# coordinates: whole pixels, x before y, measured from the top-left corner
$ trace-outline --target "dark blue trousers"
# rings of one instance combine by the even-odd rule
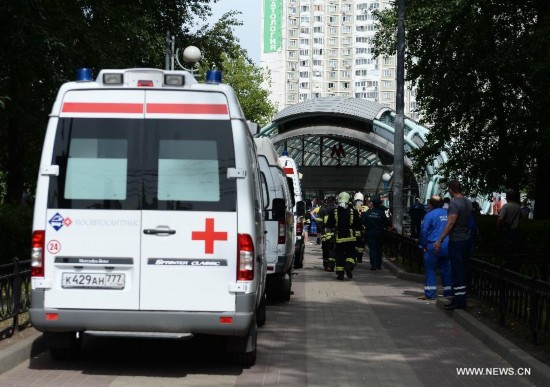
[[[449,240],[449,256],[451,264],[451,270],[454,298],[452,303],[458,307],[466,308],[467,300],[468,267],[470,252],[470,240],[458,241]]]
[[[377,269],[381,269],[382,259],[382,236],[378,237],[372,238],[367,237],[367,243],[369,250],[369,255],[371,268]]]

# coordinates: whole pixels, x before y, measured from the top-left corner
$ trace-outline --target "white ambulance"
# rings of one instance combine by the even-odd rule
[[[279,163],[288,178],[290,188],[294,196],[294,211],[296,230],[294,261],[294,268],[298,269],[303,267],[304,253],[305,249],[304,236],[304,218],[306,209],[302,194],[300,176],[297,165],[294,159],[288,156],[286,149],[279,158]]]
[[[265,282],[266,268],[263,211],[268,204],[262,193],[267,191],[258,166],[253,138],[233,90],[229,86],[215,82],[198,83],[189,72],[149,69],[101,70],[95,82],[86,70],[81,81],[66,83],[61,87],[51,113],[45,137],[39,172],[33,226],[31,318],[34,326],[44,332],[53,358],[68,358],[77,353],[83,335],[189,338],[196,334],[227,335],[227,345],[237,363],[247,366],[255,363],[257,326],[265,322]]]
[[[269,203],[265,212],[266,240],[267,275],[267,294],[270,299],[278,299],[289,302],[292,292],[292,268],[294,252],[295,230],[293,211],[293,198],[290,192],[286,175],[278,162],[279,158],[275,150],[271,139],[264,137],[254,138],[257,148],[257,152],[260,168],[267,181]]]

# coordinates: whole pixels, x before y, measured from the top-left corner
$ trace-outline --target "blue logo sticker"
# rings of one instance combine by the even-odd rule
[[[56,213],[49,221],[50,225],[57,231],[63,227],[64,223],[64,218],[58,213]]]

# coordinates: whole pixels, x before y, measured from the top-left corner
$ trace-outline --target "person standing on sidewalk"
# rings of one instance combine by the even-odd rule
[[[451,268],[448,253],[448,236],[444,238],[438,253],[436,254],[434,250],[434,244],[442,233],[447,223],[447,210],[442,208],[443,204],[439,196],[432,196],[429,200],[429,209],[424,218],[420,232],[420,247],[424,253],[425,280],[424,295],[419,297],[420,300],[433,300],[437,298],[437,287],[436,270],[439,266],[444,293],[444,297],[448,297],[452,296]]]
[[[411,221],[411,238],[418,239],[420,234],[421,228],[422,220],[426,212],[423,205],[421,203],[419,198],[416,198],[414,204],[410,207],[409,212],[410,217]]]
[[[325,230],[325,224],[329,214],[327,206],[325,200],[321,199],[320,198],[319,203],[318,211],[313,213],[317,228],[317,244],[322,244],[322,240]]]
[[[452,198],[448,210],[448,217],[447,222],[443,231],[434,245],[434,251],[437,255],[441,247],[444,239],[449,235],[449,254],[451,265],[451,270],[454,296],[453,301],[445,306],[446,310],[461,309],[465,309],[467,305],[467,293],[468,263],[470,255],[470,233],[469,222],[472,211],[472,205],[471,201],[463,196],[461,184],[457,180],[453,180],[449,182],[448,191]]]
[[[326,204],[327,214],[323,218],[323,231],[321,246],[322,250],[323,266],[326,271],[333,272],[335,267],[334,244],[334,233],[328,230],[326,225],[328,221],[329,216],[336,208],[335,199],[332,195],[326,199],[327,205]]]
[[[497,231],[499,238],[499,247],[502,254],[515,254],[519,252],[518,243],[518,227],[520,223],[521,213],[521,207],[515,190],[509,190],[506,195],[507,202],[502,207],[498,215],[496,226],[497,226]]]
[[[365,244],[366,244],[364,227],[361,223],[359,229],[355,230],[356,240],[355,246],[356,252],[356,263],[363,263],[363,255],[365,252]],[[357,192],[354,196],[354,209],[357,211],[358,219],[361,219],[362,211],[363,213],[364,196],[361,192]]]
[[[365,227],[367,244],[369,249],[370,266],[370,270],[381,269],[382,257],[382,251],[384,231],[388,226],[389,221],[381,205],[382,203],[379,197],[374,197],[372,200],[373,207],[362,215],[361,223]]]
[[[344,271],[346,275],[350,280],[353,276],[352,272],[355,265],[355,243],[356,239],[355,235],[355,231],[360,225],[358,214],[350,204],[350,195],[346,192],[341,192],[338,196],[338,205],[329,216],[327,223],[327,230],[333,231],[335,236],[335,247],[336,265],[335,270],[337,280],[344,280]]]

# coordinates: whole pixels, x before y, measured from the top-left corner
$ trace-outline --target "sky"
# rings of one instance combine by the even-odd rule
[[[216,3],[211,3],[213,14],[215,20],[219,19],[225,12],[232,10],[240,11],[242,14],[236,17],[243,22],[243,26],[239,26],[234,29],[235,35],[239,40],[240,46],[247,50],[249,56],[258,66],[260,62],[261,40],[261,12],[263,0],[220,0]]]

